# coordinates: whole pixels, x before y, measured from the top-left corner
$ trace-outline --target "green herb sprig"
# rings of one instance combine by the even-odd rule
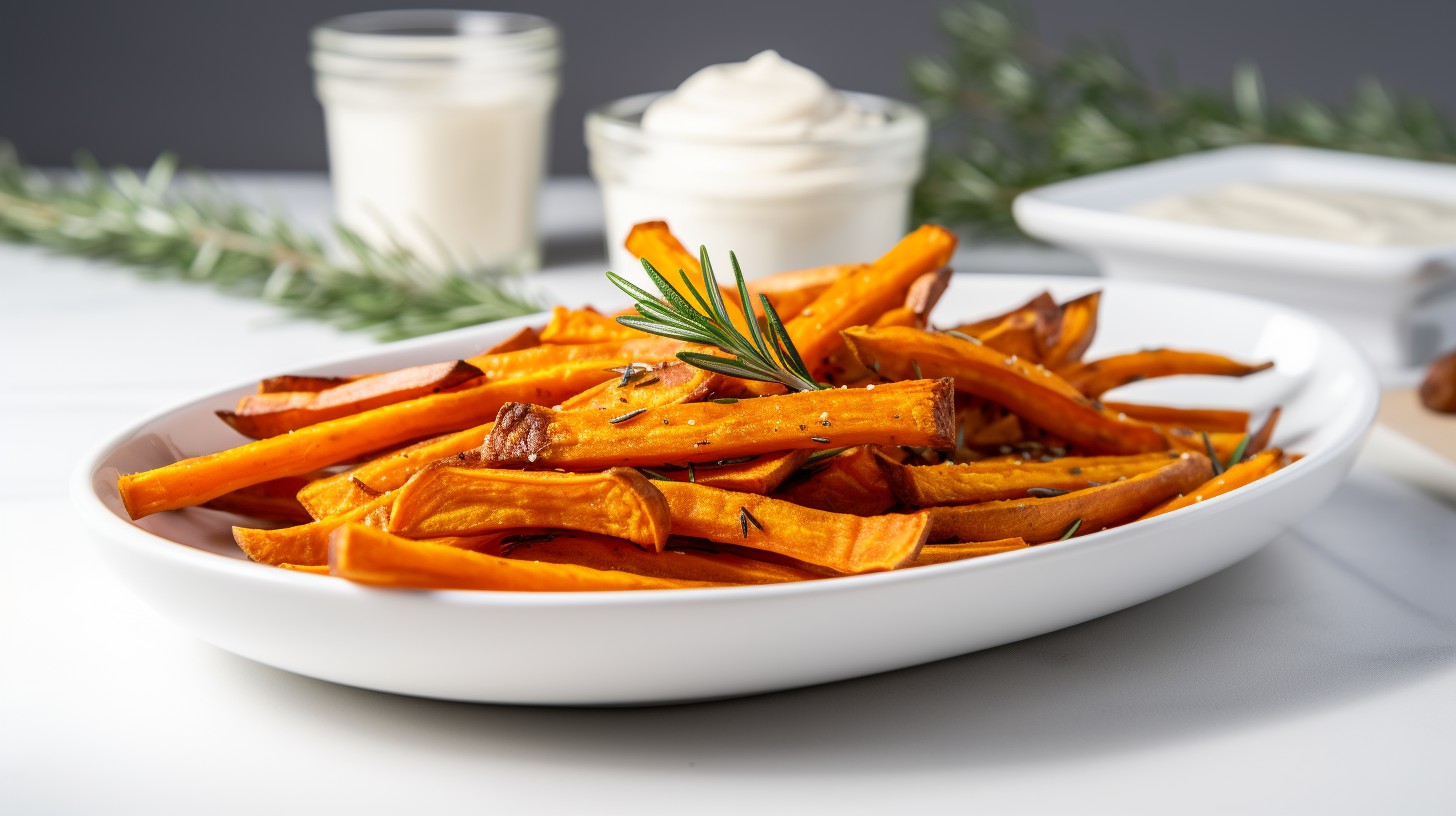
[[[660,299],[610,271],[605,274],[614,285],[633,299],[639,316],[617,317],[619,324],[650,334],[715,347],[733,357],[723,357],[691,351],[678,352],[677,358],[696,367],[748,380],[779,383],[793,391],[813,391],[825,387],[815,381],[794,345],[780,317],[766,296],[759,294],[768,332],[758,325],[742,271],[734,253],[729,255],[742,308],[749,330],[747,336],[734,325],[725,305],[707,250],[704,246],[700,251],[703,294],[696,290],[683,269],[678,273],[696,302],[696,307],[681,294],[645,259],[640,260],[649,279],[662,295]]]
[[[201,178],[178,180],[176,159],[165,154],[143,176],[125,168],[107,173],[87,158],[78,163],[78,178],[68,183],[25,166],[10,145],[0,141],[0,240],[39,245],[61,253],[108,260],[135,268],[143,275],[208,283],[224,291],[263,299],[300,316],[320,319],[347,330],[372,329],[382,340],[415,336],[537,312],[541,308],[500,274],[440,271],[403,249],[378,249],[343,227],[334,228],[338,251],[330,254],[321,239],[302,231],[279,216],[267,214],[231,199]]]
[[[1443,162],[1456,161],[1456,126],[1428,102],[1398,96],[1371,79],[1357,86],[1343,107],[1330,107],[1300,97],[1277,103],[1269,100],[1258,68],[1248,64],[1235,68],[1229,91],[1148,81],[1114,43],[1085,42],[1059,52],[1038,39],[1027,12],[1012,0],[978,0],[947,6],[939,20],[950,44],[947,54],[917,58],[910,65],[910,81],[934,124],[937,144],[916,195],[917,216],[983,234],[1016,234],[1010,203],[1021,192],[1042,185],[1095,172],[1212,148],[1251,143],[1292,144]]]

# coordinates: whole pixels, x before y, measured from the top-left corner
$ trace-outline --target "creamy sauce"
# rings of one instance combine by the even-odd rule
[[[741,63],[714,65],[701,69],[682,83],[676,90],[655,100],[643,114],[642,129],[647,133],[703,138],[719,141],[764,141],[823,138],[881,124],[883,117],[859,109],[817,74],[782,57],[774,51],[766,50]]]
[[[907,229],[910,189],[920,170],[925,137],[924,123],[867,110],[816,74],[767,50],[741,63],[709,66],[693,74],[673,91],[656,98],[641,114],[640,130],[629,146],[588,130],[593,169],[603,191],[612,264],[620,272],[637,264],[620,246],[633,222],[664,219],[687,246],[707,245],[715,260],[726,263],[729,250],[736,252],[748,277],[822,264],[874,259],[895,243]]]
[[[1188,223],[1375,246],[1426,246],[1456,242],[1456,202],[1352,189],[1299,184],[1235,183],[1207,190],[1155,200],[1129,208],[1130,213]]]

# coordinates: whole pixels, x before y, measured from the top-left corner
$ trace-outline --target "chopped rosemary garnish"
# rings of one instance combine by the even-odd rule
[[[632,381],[645,375],[651,368],[644,364],[630,363],[624,366],[609,368],[608,371],[621,374],[621,379],[618,384],[618,388],[624,388]]]
[[[617,424],[629,420],[646,412],[649,409],[643,408],[638,408],[618,416],[612,418],[608,420],[610,424]]]
[[[1082,525],[1083,519],[1079,517],[1073,522],[1058,540],[1059,541],[1064,541],[1069,539],[1075,535]]]
[[[686,465],[689,483],[696,483],[696,472],[695,465],[691,462]]]
[[[711,464],[715,467],[722,467],[750,462],[758,458],[758,454],[752,454],[738,457],[727,458],[716,460]]]
[[[1069,491],[1061,489],[1041,487],[1033,487],[1027,489],[1027,493],[1030,497],[1037,498],[1050,498],[1067,494]]]
[[[1227,470],[1243,461],[1250,439],[1249,435],[1246,434],[1237,445],[1226,464],[1224,469]]]
[[[500,551],[503,556],[508,555],[517,548],[521,546],[528,546],[532,544],[550,542],[558,538],[558,534],[548,533],[540,534],[518,534],[508,535],[500,540]]]
[[[741,507],[741,513],[753,527],[760,531],[764,531],[764,527],[756,518],[752,513],[748,511],[746,507]]]
[[[817,464],[828,459],[838,455],[848,449],[847,447],[841,447],[839,448],[827,449],[814,451],[805,461],[802,467],[806,468]]]
[[[668,477],[656,471],[645,468],[638,467],[637,470],[651,480],[664,481],[671,481]]]
[[[739,400],[736,398],[729,398],[725,397],[723,398],[716,398],[711,400],[711,402],[719,404],[736,404]]]
[[[914,375],[916,380],[924,379],[921,368],[917,360],[912,358],[910,361]]]
[[[947,330],[942,332],[942,333],[955,338],[970,342],[976,345],[983,345],[982,341],[977,338],[959,331],[957,330]]]
[[[1208,433],[1204,430],[1201,434],[1207,455],[1211,462],[1214,476],[1221,475],[1225,469],[1223,463],[1218,455],[1210,438]]]
[[[813,391],[821,388],[805,365],[776,310],[765,295],[759,295],[767,326],[767,340],[754,315],[753,307],[737,257],[730,251],[730,258],[749,335],[745,336],[733,323],[724,302],[705,247],[700,250],[703,293],[694,288],[686,273],[679,269],[679,275],[696,302],[696,307],[681,294],[645,259],[641,261],[648,277],[662,295],[660,299],[610,271],[606,273],[611,282],[635,301],[638,316],[617,317],[618,323],[646,333],[715,347],[732,356],[728,358],[694,352],[678,352],[677,358],[697,367],[743,379],[779,383],[794,391]]]

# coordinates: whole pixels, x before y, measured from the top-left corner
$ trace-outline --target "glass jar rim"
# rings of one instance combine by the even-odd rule
[[[539,57],[544,52],[555,52],[559,42],[558,30],[552,22],[540,16],[522,13],[467,10],[422,9],[361,12],[328,19],[314,28],[311,37],[314,50],[349,58],[421,61],[452,60],[486,50],[504,56]]]
[[[863,110],[883,114],[886,121],[877,125],[824,136],[758,139],[728,136],[718,139],[696,135],[650,133],[641,128],[642,114],[650,104],[671,91],[658,91],[623,97],[590,110],[584,120],[589,141],[595,138],[636,146],[671,145],[703,146],[718,144],[744,149],[761,148],[811,147],[836,148],[867,148],[909,140],[923,141],[928,131],[928,119],[923,111],[915,105],[888,97],[859,92],[837,91]]]

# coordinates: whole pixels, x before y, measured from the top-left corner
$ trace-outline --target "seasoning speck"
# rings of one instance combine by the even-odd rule
[[[821,437],[814,436],[816,437],[810,437],[810,440],[818,443],[827,444],[831,441],[827,438]]]

